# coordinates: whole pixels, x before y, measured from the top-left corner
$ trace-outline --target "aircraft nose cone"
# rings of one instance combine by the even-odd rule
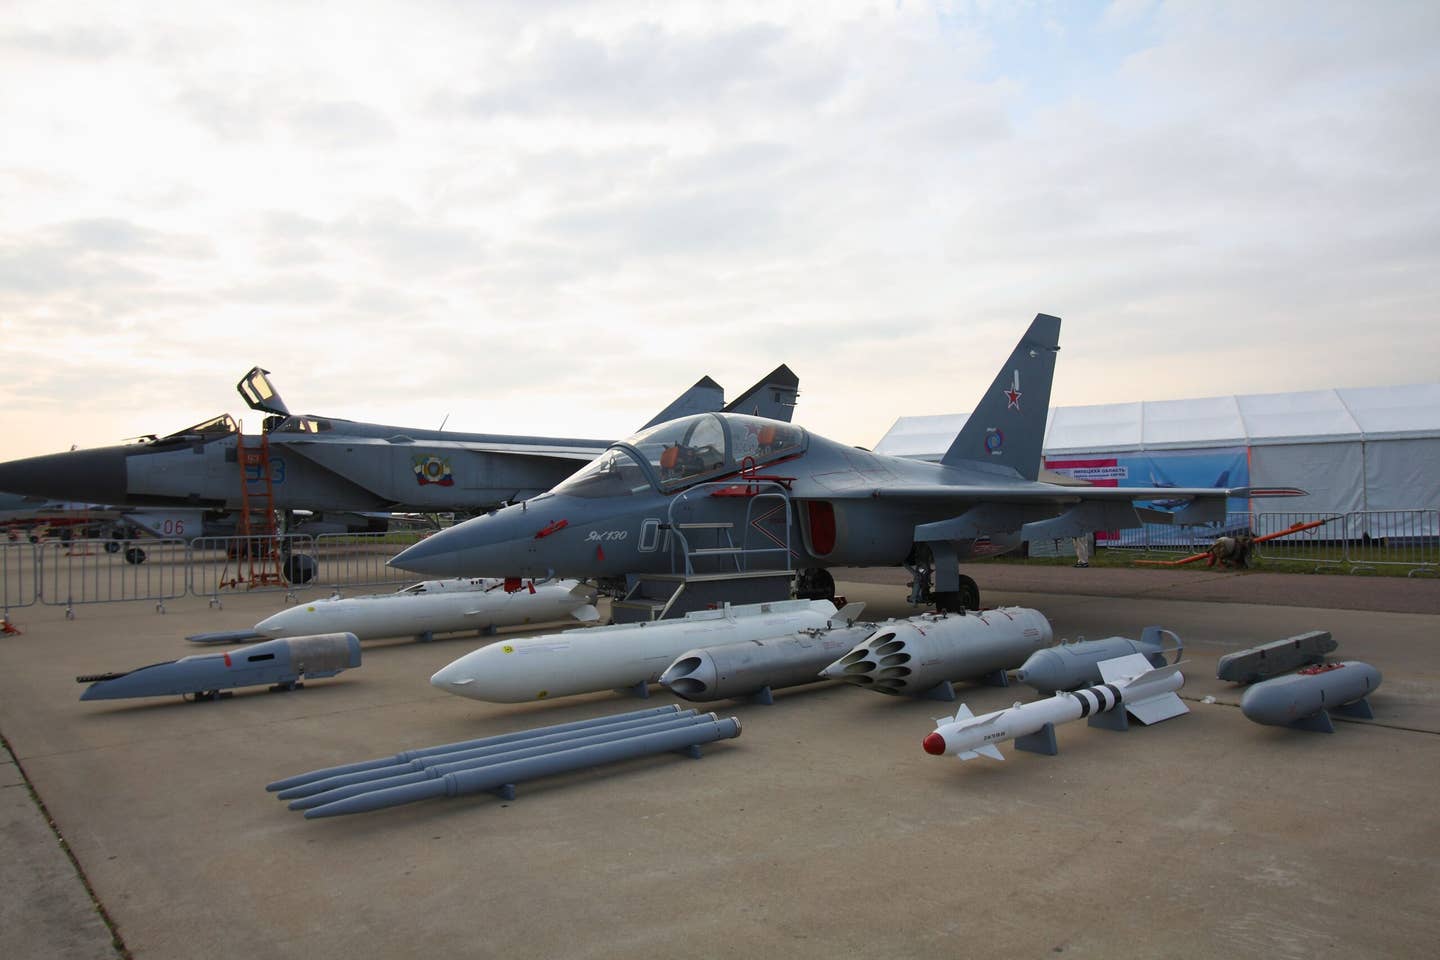
[[[27,495],[66,500],[110,504],[123,502],[126,498],[127,480],[127,453],[122,447],[106,447],[45,455],[0,463],[0,490]]]
[[[436,578],[448,578],[466,576],[462,568],[466,545],[466,538],[458,526],[435,534],[405,549],[387,562],[389,566]]]

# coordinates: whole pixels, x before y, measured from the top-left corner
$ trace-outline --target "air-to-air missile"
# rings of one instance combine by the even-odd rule
[[[828,679],[819,673],[838,656],[875,632],[876,623],[857,623],[850,626],[841,624],[806,630],[778,637],[693,649],[682,654],[659,676],[659,682],[679,697],[694,703],[748,697],[765,704],[773,703],[771,692],[776,689],[822,682]]]
[[[887,694],[929,697],[946,701],[955,699],[951,680],[982,679],[1000,686],[1009,685],[1004,672],[1021,664],[1030,653],[1051,643],[1053,635],[1049,622],[1038,611],[1022,608],[999,608],[979,613],[928,614],[879,626],[870,637],[824,669],[821,675]]]
[[[1046,694],[1100,683],[1102,679],[1098,664],[1103,661],[1134,653],[1142,655],[1156,668],[1166,665],[1164,642],[1165,635],[1174,641],[1172,662],[1179,662],[1183,653],[1183,643],[1175,632],[1156,626],[1144,628],[1140,640],[1117,636],[1095,640],[1061,644],[1037,651],[1028,658],[1014,674],[1018,681]]]
[[[677,655],[693,648],[770,638],[850,620],[852,615],[825,600],[792,600],[769,603],[728,605],[716,610],[695,611],[679,619],[607,626],[508,640],[484,646],[449,664],[431,677],[431,684],[450,693],[491,702],[523,702],[612,689],[623,690],[642,697]]]
[[[1143,724],[1151,724],[1189,712],[1174,692],[1185,682],[1177,663],[1154,669],[1142,654],[1131,654],[1100,663],[1104,684],[1071,692],[1058,692],[1048,698],[1003,709],[977,717],[963,703],[953,718],[941,718],[936,729],[921,743],[925,752],[934,755],[957,755],[963,761],[982,756],[1004,760],[996,744],[1013,739],[1018,749],[1052,755],[1057,752],[1054,725],[1088,717],[1091,725],[1124,729],[1126,710]],[[1118,715],[1110,713],[1122,705]]]
[[[1338,645],[1329,631],[1311,631],[1285,639],[1271,642],[1222,656],[1217,662],[1217,678],[1241,684],[1249,684],[1295,670],[1301,667],[1324,663],[1325,655],[1337,649]]]
[[[268,685],[274,690],[291,690],[301,687],[300,678],[326,678],[362,664],[359,639],[352,633],[334,633],[321,635],[276,639],[234,651],[198,654],[129,671],[76,677],[77,682],[91,684],[82,694],[80,700],[114,699],[192,694],[196,700],[213,700],[225,695],[221,691],[243,686]]]
[[[492,634],[498,627],[555,621],[570,618],[589,623],[598,619],[594,590],[573,580],[540,583],[496,580],[465,580],[457,581],[428,581],[394,593],[313,601],[293,606],[257,623],[254,630],[271,638],[340,631],[353,633],[362,640],[385,637],[414,636],[425,641],[440,633],[475,630]]]
[[[1362,662],[1350,660],[1308,667],[1295,673],[1259,682],[1246,689],[1241,701],[1242,714],[1254,722],[1267,725],[1289,726],[1310,731],[1333,733],[1334,727],[1327,710],[1333,710],[1344,715],[1369,719],[1374,717],[1366,698],[1381,684],[1381,674],[1375,667]]]

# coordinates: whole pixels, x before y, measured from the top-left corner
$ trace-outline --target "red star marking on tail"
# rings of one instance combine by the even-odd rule
[[[1007,398],[1007,409],[1012,408],[1020,410],[1020,399],[1022,392],[1016,389],[1008,389],[1003,391],[1004,394]]]

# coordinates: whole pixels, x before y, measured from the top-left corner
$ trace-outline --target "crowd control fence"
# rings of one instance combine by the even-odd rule
[[[222,595],[246,592],[282,592],[290,594],[309,585],[315,575],[314,540],[307,534],[285,534],[273,536],[237,536],[197,538],[191,542],[189,550],[189,590],[193,595],[207,598],[212,606],[222,606]]]
[[[66,618],[74,619],[76,606],[121,601],[153,601],[158,612],[164,612],[164,602],[186,595],[189,560],[186,544],[181,540],[151,540],[131,542],[99,539],[73,539],[68,541],[46,541],[35,546],[34,573],[37,595],[42,604],[66,607]]]
[[[358,587],[399,587],[416,581],[417,575],[385,565],[390,558],[429,535],[430,531],[322,534],[315,537],[313,554],[318,566],[316,586],[336,591]]]
[[[39,598],[35,576],[36,563],[35,556],[35,546],[27,542],[2,542],[0,546],[0,624],[8,625],[10,610],[34,605]]]

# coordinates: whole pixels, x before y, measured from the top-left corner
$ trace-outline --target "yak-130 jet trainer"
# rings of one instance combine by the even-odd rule
[[[228,413],[164,437],[152,436],[127,444],[34,457],[0,464],[0,491],[129,506],[187,507],[198,513],[242,509],[242,468],[252,504],[268,478],[275,510],[348,511],[477,512],[546,491],[604,451],[611,441],[451,432],[393,426],[308,415],[292,415],[261,368],[255,367],[236,386],[251,408],[266,415],[262,437],[241,437],[238,424]],[[798,394],[798,378],[784,364],[726,407],[721,386],[705,376],[645,426],[703,411],[732,410],[789,420]]]
[[[694,573],[751,570],[768,557],[774,566],[798,568],[797,592],[806,597],[834,594],[828,566],[907,566],[913,573],[911,600],[953,610],[978,607],[978,587],[958,572],[958,561],[1004,553],[1026,540],[1048,540],[1152,522],[1188,524],[1223,520],[1228,497],[1301,495],[1296,489],[1076,487],[1037,482],[1060,326],[1060,319],[1040,313],[1033,321],[939,464],[879,455],[822,438],[791,424],[733,413],[706,413],[663,423],[614,445],[595,461],[546,494],[459,524],[408,548],[390,561],[398,568],[434,576],[578,577],[614,582],[627,574]],[[1159,498],[1188,502],[1176,512],[1150,510],[1140,503]]]

